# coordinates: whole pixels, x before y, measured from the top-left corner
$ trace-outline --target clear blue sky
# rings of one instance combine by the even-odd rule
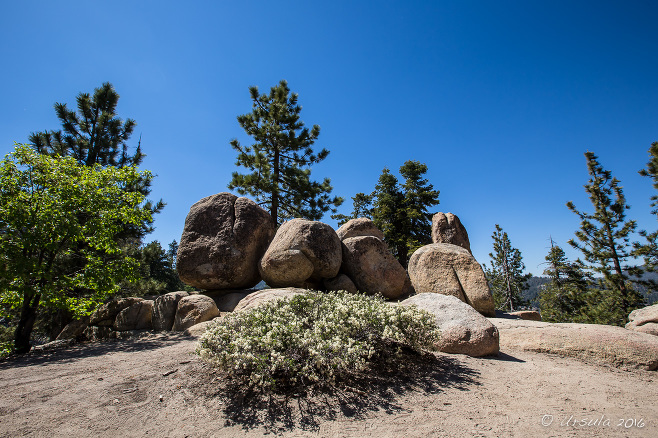
[[[588,180],[583,152],[590,149],[599,155],[602,164],[621,180],[633,217],[643,229],[655,230],[658,225],[650,212],[651,182],[636,173],[646,164],[649,145],[658,139],[658,3],[651,1],[452,1],[249,1],[231,2],[111,1],[36,1],[4,2],[0,22],[0,154],[11,152],[14,142],[25,142],[31,131],[60,129],[52,105],[58,101],[74,107],[77,93],[90,92],[108,80],[121,95],[117,113],[138,123],[131,145],[135,146],[140,135],[146,158],[142,167],[157,174],[151,198],[162,198],[168,205],[155,221],[156,230],[150,237],[164,244],[180,237],[187,210],[200,198],[226,190],[236,157],[228,142],[234,137],[248,143],[235,117],[251,110],[248,87],[255,84],[264,92],[284,78],[299,95],[304,123],[323,128],[316,147],[330,149],[329,158],[312,168],[314,179],[331,178],[335,193],[347,199],[340,211],[350,213],[353,194],[372,190],[384,166],[396,170],[409,158],[429,165],[428,179],[441,193],[437,211],[456,213],[468,229],[474,255],[481,263],[488,262],[494,224],[500,224],[523,255],[528,271],[540,275],[550,236],[566,249],[580,222],[564,205],[570,199],[583,210],[591,208],[582,186]]]

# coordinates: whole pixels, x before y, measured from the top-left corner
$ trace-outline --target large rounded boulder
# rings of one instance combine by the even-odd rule
[[[270,286],[275,288],[286,287],[316,287],[321,284],[323,279],[335,277],[338,273],[341,265],[341,243],[334,229],[330,226],[320,222],[301,219],[293,219],[281,225],[262,258],[259,265],[259,270],[263,280]]]
[[[385,298],[394,299],[411,292],[411,285],[406,271],[395,257],[390,253],[386,244],[379,238],[372,236],[358,236],[345,239],[342,246],[343,254],[343,264],[341,269],[354,283],[359,291],[369,294],[381,293]]]
[[[204,198],[192,206],[187,216],[177,255],[177,270],[182,281],[192,286],[203,289],[245,289],[255,286],[261,279],[258,270],[258,262],[264,253],[275,232],[275,225],[270,215],[251,200],[225,192]]]
[[[432,219],[432,243],[444,243],[456,245],[466,249],[470,252],[470,243],[467,232],[465,228],[457,216],[451,213],[447,213],[437,212]]]
[[[420,247],[410,258],[408,269],[410,279],[416,293],[436,293],[455,296],[470,305],[485,316],[495,316],[494,300],[488,285],[483,269],[467,249],[455,245],[443,243],[437,243]]]
[[[415,306],[432,314],[441,334],[440,338],[436,346],[439,351],[455,354],[464,354],[475,357],[497,355],[499,351],[499,333],[497,328],[487,319],[470,306],[453,296],[430,293],[420,293],[400,302],[401,305]]]
[[[654,304],[654,305],[635,310],[630,313],[628,318],[629,320],[625,327],[628,329],[646,333],[658,336],[658,304]]]
[[[212,298],[205,295],[197,294],[199,295],[191,295],[181,298],[178,303],[172,331],[183,331],[199,323],[211,320],[216,317],[220,316],[220,312]]]
[[[383,232],[377,228],[371,219],[365,218],[357,218],[350,220],[338,228],[336,232],[341,241],[351,237],[366,236],[373,236],[383,240],[384,236]]]
[[[157,297],[154,301],[152,316],[152,321],[153,329],[159,331],[169,331],[172,329],[179,301],[183,298],[189,295],[189,293],[185,291],[174,291]]]

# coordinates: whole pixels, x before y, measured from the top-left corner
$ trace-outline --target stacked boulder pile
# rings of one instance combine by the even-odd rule
[[[228,193],[220,193],[202,199],[192,206],[186,220],[177,255],[177,270],[182,281],[203,292],[172,292],[152,299],[132,298],[116,299],[102,306],[87,320],[78,321],[65,328],[58,339],[81,337],[91,339],[128,337],[141,330],[176,331],[194,335],[202,333],[210,322],[228,312],[246,311],[268,301],[296,295],[309,290],[331,291],[344,290],[352,293],[381,294],[393,305],[414,305],[433,314],[442,334],[437,348],[443,352],[482,356],[498,354],[500,346],[538,351],[552,351],[590,357],[609,357],[602,353],[610,350],[594,328],[542,323],[537,312],[527,312],[518,315],[496,314],[492,295],[482,268],[471,253],[468,235],[458,217],[450,213],[435,213],[432,223],[432,243],[415,251],[406,270],[389,251],[382,232],[367,218],[352,219],[337,230],[324,223],[302,219],[293,219],[277,227],[269,214],[251,200]],[[616,362],[633,364],[646,369],[655,369],[658,363],[658,338],[645,333],[654,333],[658,317],[654,308],[643,312],[635,312],[627,328],[641,331],[623,352],[616,353]],[[596,345],[584,345],[568,350],[564,345],[572,335],[579,337],[591,332]],[[561,333],[548,340],[541,336],[547,329],[537,332],[535,326],[555,327]],[[253,290],[262,280],[272,289]],[[501,343],[499,329],[506,339]]]
[[[337,230],[324,223],[302,219],[293,219],[277,227],[269,214],[251,200],[228,193],[220,193],[202,199],[192,206],[187,216],[177,255],[177,270],[182,281],[203,292],[172,292],[152,299],[132,298],[116,299],[102,306],[86,321],[79,321],[64,330],[60,337],[82,336],[87,339],[124,338],[142,330],[167,330],[197,333],[205,328],[205,323],[227,312],[246,310],[269,300],[293,296],[307,290],[334,291],[343,290],[353,293],[380,294],[394,305],[416,305],[435,314],[443,335],[440,350],[480,356],[498,353],[498,331],[484,316],[494,316],[493,299],[481,267],[471,254],[467,232],[454,214],[437,213],[433,219],[433,244],[420,248],[411,258],[408,272],[389,251],[382,232],[367,218],[352,219]],[[271,288],[260,291],[252,289],[262,280]]]

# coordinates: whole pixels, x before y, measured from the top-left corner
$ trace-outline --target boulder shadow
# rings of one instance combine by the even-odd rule
[[[488,356],[487,359],[500,361],[509,362],[525,363],[526,361],[505,353],[501,352],[499,352],[497,356]]]
[[[368,413],[379,412],[394,414],[411,412],[400,403],[401,398],[412,393],[437,394],[447,389],[468,390],[470,386],[479,385],[477,371],[461,363],[455,358],[427,353],[421,354],[409,351],[397,360],[374,364],[368,371],[330,387],[320,386],[301,388],[291,388],[285,391],[269,392],[248,388],[224,374],[220,380],[225,382],[218,386],[216,377],[196,387],[207,399],[219,399],[227,426],[240,426],[246,430],[263,427],[270,433],[280,433],[297,429],[309,431],[318,431],[322,421],[332,421],[340,418],[365,419]]]

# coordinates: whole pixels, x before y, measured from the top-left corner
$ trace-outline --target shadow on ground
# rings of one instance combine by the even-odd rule
[[[224,417],[228,426],[239,425],[246,430],[264,426],[268,432],[277,433],[298,429],[317,431],[322,421],[344,418],[363,419],[371,412],[384,412],[388,414],[396,414],[410,412],[398,403],[404,395],[419,392],[427,394],[437,394],[448,388],[466,390],[472,385],[478,385],[478,372],[460,363],[458,359],[443,355],[408,353],[396,361],[374,367],[370,371],[336,387],[328,388],[316,388],[278,393],[265,393],[257,390],[247,389],[238,382],[231,382],[226,376],[212,375],[219,372],[215,370],[206,374],[207,380],[196,388],[206,399],[220,400]],[[217,381],[226,382],[218,386]]]
[[[45,365],[46,364],[67,363],[90,357],[100,356],[115,352],[138,352],[163,348],[178,342],[193,339],[188,336],[176,333],[153,333],[149,332],[137,337],[120,340],[107,340],[98,342],[74,344],[66,348],[40,353],[32,353],[8,358],[0,363],[0,369]]]

